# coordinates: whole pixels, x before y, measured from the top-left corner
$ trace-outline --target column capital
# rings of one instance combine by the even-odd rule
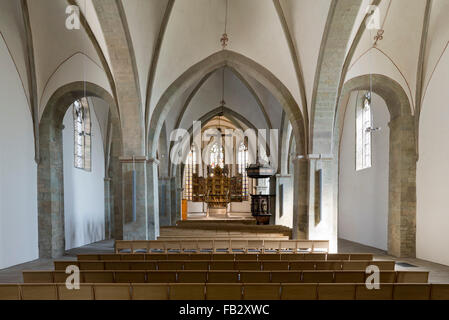
[[[278,178],[289,178],[293,176],[290,174],[276,174],[275,177]]]
[[[148,158],[147,161],[149,163],[153,163],[157,165],[161,164],[160,163],[160,161],[158,159],[154,158]]]
[[[306,155],[297,155],[292,157],[291,161],[300,161],[319,160],[334,160],[334,155],[332,154],[308,154]]]
[[[142,163],[147,161],[147,157],[145,156],[120,156],[119,159],[120,163]]]
[[[119,159],[120,163],[154,163],[157,165],[159,165],[160,161],[157,159],[153,158],[149,158],[145,156],[120,156]]]

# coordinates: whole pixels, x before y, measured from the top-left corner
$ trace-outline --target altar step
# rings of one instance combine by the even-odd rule
[[[213,237],[225,233],[240,233],[246,236],[265,234],[269,237],[272,236],[287,236],[291,238],[292,231],[289,227],[274,225],[256,225],[255,221],[247,220],[238,221],[232,220],[202,220],[200,221],[178,221],[177,226],[161,227],[160,230],[160,235],[164,237],[200,234]]]

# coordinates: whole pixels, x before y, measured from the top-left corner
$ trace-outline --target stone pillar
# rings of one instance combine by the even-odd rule
[[[63,255],[65,248],[64,219],[64,192],[63,169],[62,130],[62,123],[47,115],[42,119],[40,127],[40,159],[38,167],[38,235],[39,258],[55,258]]]
[[[324,240],[329,240],[329,250],[333,253],[337,252],[338,240],[338,212],[337,210],[338,202],[336,201],[338,193],[338,167],[336,162],[332,155],[310,155],[309,158],[309,232],[309,239]],[[321,179],[319,179],[319,174],[321,170]]]
[[[159,211],[159,197],[158,193],[159,189],[158,176],[158,171],[159,161],[156,159],[149,159],[147,163],[147,177],[148,215],[148,228],[149,240],[155,240],[160,234]]]
[[[171,188],[170,177],[160,177],[159,180],[159,220],[161,226],[169,226],[172,224],[171,207]]]
[[[388,253],[398,257],[415,257],[416,253],[416,155],[414,129],[415,124],[413,116],[406,115],[394,118],[390,122],[390,145],[389,174],[389,190]]]
[[[292,160],[294,165],[293,182],[293,218],[292,239],[309,239],[309,161],[301,156],[298,156]]]
[[[149,160],[145,157],[121,157],[120,159],[122,170],[122,190],[123,212],[123,240],[155,240],[159,234],[158,186],[157,169],[158,164],[157,160],[151,159]]]

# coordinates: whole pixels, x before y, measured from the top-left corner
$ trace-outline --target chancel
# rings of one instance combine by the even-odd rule
[[[0,0],[0,300],[335,300],[449,300],[449,217],[447,207],[449,191],[449,89],[449,0],[39,0]],[[215,316],[211,308],[183,302],[185,315]]]

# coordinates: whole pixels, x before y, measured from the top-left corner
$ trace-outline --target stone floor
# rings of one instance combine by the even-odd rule
[[[429,281],[432,283],[449,283],[449,266],[434,263],[418,259],[406,258],[397,258],[390,256],[384,251],[349,241],[340,239],[338,246],[339,253],[373,253],[376,260],[395,260],[398,262],[405,262],[417,267],[403,267],[396,265],[396,270],[419,271],[430,271]],[[0,270],[0,283],[19,283],[23,282],[22,275],[22,271],[29,270],[53,270],[53,259],[39,259],[5,269]],[[65,255],[55,260],[75,260],[77,254],[94,253],[113,253],[113,240],[108,240],[95,243],[78,248],[68,250]]]
[[[54,270],[53,260],[76,260],[78,254],[103,253],[114,253],[114,240],[107,240],[90,244],[82,247],[76,248],[66,251],[65,255],[60,257],[56,259],[39,259],[5,269],[0,269],[0,283],[19,283],[23,282],[22,271],[31,270]]]
[[[370,253],[374,254],[374,260],[394,260],[397,262],[404,262],[417,267],[403,267],[396,264],[395,270],[400,271],[430,271],[429,276],[429,282],[434,283],[449,283],[449,266],[439,264],[415,258],[398,258],[388,255],[386,252],[379,249],[367,246],[357,243],[342,239],[339,239],[338,248],[339,253]]]

